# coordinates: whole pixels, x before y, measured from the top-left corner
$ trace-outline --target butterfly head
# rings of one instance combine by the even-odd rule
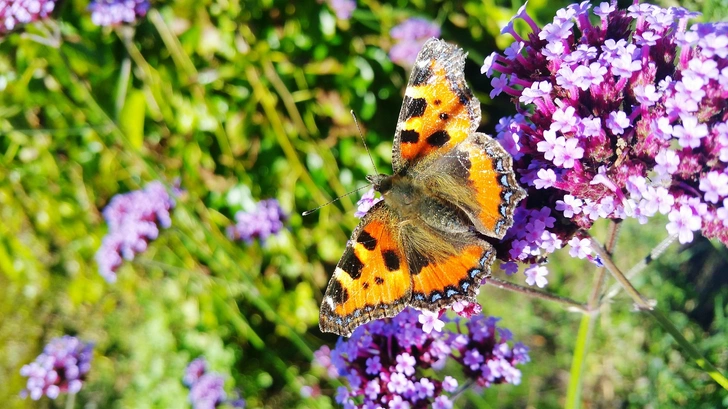
[[[392,189],[392,176],[383,174],[379,174],[377,175],[368,175],[367,179],[373,186],[375,191],[377,191],[383,194],[387,192]]]

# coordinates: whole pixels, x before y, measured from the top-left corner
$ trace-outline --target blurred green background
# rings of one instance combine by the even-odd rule
[[[35,358],[49,338],[67,333],[95,343],[95,354],[87,384],[76,399],[76,408],[183,408],[189,405],[181,377],[189,360],[204,354],[213,370],[226,375],[229,387],[239,386],[250,407],[332,407],[336,381],[325,380],[321,368],[311,368],[312,352],[322,345],[334,346],[336,337],[318,331],[318,306],[326,284],[357,220],[353,215],[357,194],[303,218],[300,213],[360,186],[373,171],[348,110],[356,112],[378,168],[390,170],[392,137],[408,73],[389,60],[390,29],[411,16],[429,18],[442,26],[442,37],[471,53],[465,75],[483,105],[483,130],[491,132],[500,117],[515,112],[508,100],[489,100],[489,80],[478,72],[485,56],[510,44],[511,38],[498,33],[521,4],[502,1],[361,1],[349,20],[338,20],[327,3],[319,1],[179,1],[154,3],[146,18],[133,27],[99,28],[91,23],[84,0],[58,3],[54,21],[31,25],[0,40],[0,403],[3,408],[63,407],[64,399],[32,401],[17,396],[25,383],[18,370]],[[581,403],[588,408],[728,407],[726,393],[690,361],[663,329],[646,316],[634,312],[629,298],[620,293],[596,318],[583,369]],[[455,403],[459,407],[563,408],[581,315],[556,304],[485,286],[479,296],[486,314],[503,317],[501,324],[531,348],[532,362],[524,367],[523,382],[464,395]],[[688,249],[675,246],[634,280],[635,286],[658,305],[708,359],[722,369],[728,364],[727,253],[725,246],[699,239]],[[100,212],[115,194],[137,189],[156,178],[168,184],[180,177],[183,193],[172,215],[173,225],[132,262],[123,264],[116,284],[107,284],[99,275],[93,257],[107,229]],[[277,198],[290,217],[285,231],[261,244],[233,243],[224,235],[242,198]],[[595,282],[596,267],[561,252],[551,259],[548,291],[585,302]],[[647,226],[624,222],[614,259],[626,270],[666,236],[665,221],[656,218]],[[566,1],[530,1],[529,13],[543,26]],[[719,2],[694,2],[690,9],[705,11],[707,21],[725,18],[726,12]],[[319,384],[324,394],[303,399],[300,388]],[[594,235],[604,240],[607,225],[596,225]],[[509,279],[523,285],[523,275]]]

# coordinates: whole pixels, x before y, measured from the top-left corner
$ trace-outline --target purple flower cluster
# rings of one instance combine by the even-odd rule
[[[666,9],[648,4],[635,4],[622,11],[613,3],[602,3],[592,10],[599,22],[593,24],[588,1],[559,10],[553,22],[540,29],[522,7],[514,18],[522,18],[533,31],[525,38],[515,32],[512,21],[502,30],[517,40],[501,55],[494,53],[486,58],[481,71],[491,77],[492,97],[506,92],[518,106],[519,114],[502,119],[496,129],[499,142],[513,155],[515,168],[530,197],[516,212],[514,222],[497,254],[507,262],[519,261],[532,263],[526,272],[529,282],[545,286],[545,267],[537,265],[550,253],[568,243],[571,255],[600,263],[589,244],[577,231],[589,229],[597,219],[637,218],[642,224],[658,213],[668,216],[667,232],[678,235],[680,243],[691,242],[695,231],[728,244],[728,31],[727,23],[696,24],[687,30],[688,20],[696,15],[676,6]],[[515,264],[506,262],[502,267],[511,273],[517,271]]]
[[[149,242],[157,238],[159,233],[159,226],[167,228],[171,225],[170,210],[176,205],[161,182],[156,181],[148,184],[144,189],[117,195],[111,200],[103,212],[109,230],[95,256],[99,269],[99,273],[109,282],[116,282],[116,271],[125,259],[132,260],[136,254],[145,251]]]
[[[139,18],[145,16],[150,7],[149,0],[92,0],[87,9],[91,12],[91,18],[93,23],[98,26],[114,26],[126,23],[133,23]]]
[[[263,241],[271,235],[278,233],[284,227],[283,223],[287,218],[276,199],[268,199],[259,202],[256,206],[255,210],[251,212],[238,211],[235,216],[236,222],[235,226],[229,226],[227,233],[232,240],[242,240],[250,243],[256,238]]]
[[[74,394],[80,391],[89,369],[93,353],[93,344],[85,343],[73,336],[64,336],[52,340],[46,345],[42,353],[37,357],[35,361],[22,367],[20,372],[22,376],[28,377],[26,389],[21,392],[22,397],[29,396],[34,400],[39,400],[44,394],[51,399],[55,399],[62,393]]]
[[[406,309],[394,318],[374,321],[357,328],[348,340],[340,338],[334,351],[325,346],[315,353],[315,361],[331,374],[346,377],[349,387],[340,387],[335,400],[346,408],[385,408],[400,409],[432,407],[438,409],[448,409],[453,407],[452,395],[458,390],[459,382],[449,375],[437,380],[431,371],[421,372],[430,369],[442,369],[449,359],[459,364],[467,378],[483,388],[502,383],[520,384],[521,372],[516,366],[529,361],[528,348],[517,342],[512,348],[508,343],[513,338],[509,330],[496,327],[497,318],[478,315],[467,321],[457,317],[451,321],[451,325],[444,330],[445,323],[434,313],[422,313],[413,309]]]
[[[207,364],[204,358],[197,358],[188,364],[183,377],[183,383],[190,388],[189,399],[193,409],[213,409],[221,405],[226,404],[231,407],[240,409],[245,408],[246,404],[244,399],[240,395],[239,391],[235,391],[233,399],[228,399],[224,389],[224,385],[225,381],[222,375],[214,372],[207,372]]]
[[[389,56],[392,61],[397,64],[404,67],[411,67],[414,63],[419,52],[422,47],[427,40],[433,37],[439,37],[441,33],[440,27],[430,21],[420,18],[411,18],[394,27],[390,32],[390,36],[398,42],[390,49]]]
[[[56,0],[0,0],[0,35],[13,30],[20,24],[25,24],[48,17],[54,9]]]
[[[349,20],[353,12],[356,8],[356,0],[329,0],[329,5],[336,15],[337,18],[341,20]]]

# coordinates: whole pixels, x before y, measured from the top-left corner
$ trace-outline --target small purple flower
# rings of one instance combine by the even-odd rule
[[[150,7],[149,0],[92,0],[87,9],[91,12],[91,19],[94,24],[98,26],[114,26],[126,23],[133,23],[138,19],[145,16]]]
[[[145,251],[149,242],[156,239],[159,234],[159,227],[169,228],[171,224],[170,211],[176,204],[160,181],[150,182],[144,189],[114,196],[102,213],[108,225],[108,232],[95,256],[99,269],[99,273],[109,282],[116,282],[116,272],[124,260],[132,260],[137,254]]]
[[[183,383],[188,387],[195,383],[207,370],[207,361],[203,358],[197,358],[188,364],[183,377]]]
[[[343,20],[349,20],[354,10],[356,10],[356,0],[329,0],[329,4],[338,19]]]
[[[375,198],[375,190],[372,188],[367,191],[361,198],[357,203],[357,210],[354,215],[358,218],[363,217],[375,204],[383,200],[382,198]]]
[[[536,265],[534,264],[523,271],[526,276],[526,283],[530,285],[535,285],[541,288],[545,287],[548,282],[546,276],[548,275],[548,271],[546,267],[542,265]]]
[[[233,390],[232,397],[228,397],[224,388],[225,381],[222,375],[214,372],[207,372],[207,363],[205,359],[201,357],[189,363],[185,371],[183,378],[183,382],[190,390],[188,398],[193,409],[213,409],[224,404],[234,408],[241,409],[245,408],[246,402],[241,395],[239,390]],[[308,393],[302,389],[301,394]]]
[[[411,355],[406,352],[396,356],[396,371],[403,373],[408,376],[414,375],[415,369],[416,359]]]
[[[221,375],[214,373],[206,373],[197,380],[190,388],[189,399],[193,409],[212,409],[220,405],[226,401],[226,395],[224,389],[224,379]]]
[[[437,332],[441,332],[444,326],[444,322],[439,319],[439,314],[437,313],[426,310],[422,310],[418,318],[419,323],[422,324],[423,332],[430,334],[433,330]]]
[[[389,55],[391,60],[397,64],[406,67],[411,67],[415,62],[417,55],[424,44],[429,38],[440,36],[440,28],[431,21],[420,18],[411,18],[394,27],[390,32],[390,36],[398,42],[390,49]]]
[[[681,205],[680,207],[672,210],[668,216],[670,222],[666,226],[669,233],[678,235],[679,242],[683,244],[691,242],[693,239],[693,232],[699,230],[701,226],[701,219],[699,215],[694,214],[693,210],[687,205]]]
[[[583,259],[590,255],[592,252],[591,244],[590,240],[585,238],[581,239],[575,236],[571,239],[568,243],[571,248],[569,252],[570,255],[575,258]]]
[[[256,238],[264,242],[269,236],[274,235],[283,229],[284,223],[287,218],[276,199],[268,199],[258,202],[254,210],[250,212],[238,211],[235,216],[236,224],[228,228],[228,236],[233,240],[241,240],[250,244]]]
[[[30,396],[34,400],[38,400],[44,395],[54,400],[62,393],[74,394],[80,391],[90,368],[90,363],[93,353],[93,344],[85,343],[74,337],[66,335],[59,338],[52,339],[45,347],[42,353],[32,363],[25,365],[21,368],[20,374],[28,378],[26,389],[21,392],[22,397]]]

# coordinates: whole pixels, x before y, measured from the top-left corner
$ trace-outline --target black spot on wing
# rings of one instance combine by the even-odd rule
[[[362,231],[359,235],[357,239],[357,242],[363,245],[367,250],[371,251],[375,249],[377,245],[377,240],[367,232],[366,231]]]
[[[382,285],[384,282],[384,280],[380,277],[375,277],[375,283],[378,285]]]
[[[358,279],[361,275],[364,265],[352,249],[348,248],[345,252],[340,262],[339,267],[349,275],[353,279]]]
[[[416,66],[412,74],[411,81],[411,85],[417,86],[425,85],[432,76],[432,71],[429,67],[424,69],[423,69]]]
[[[397,254],[392,250],[386,250],[382,252],[382,254],[384,260],[385,266],[389,271],[395,271],[399,270],[400,266],[400,260]]]
[[[370,286],[368,282],[364,282],[362,286],[365,290],[369,288],[369,286]]]
[[[422,269],[430,264],[430,259],[418,252],[413,252],[409,255],[408,260],[409,269],[411,274],[416,275],[420,273]]]
[[[464,84],[458,87],[457,88],[457,92],[460,103],[464,105],[468,105],[470,101],[473,97],[473,92],[467,87],[468,86]]]
[[[439,114],[439,118],[444,121],[447,121],[449,118],[449,114],[443,112]]]
[[[419,134],[417,131],[405,129],[406,130],[402,130],[400,134],[400,138],[402,143],[417,143],[419,140]]]
[[[406,96],[403,102],[405,109],[404,121],[414,117],[419,117],[423,116],[427,106],[427,101],[423,98],[413,98]]]
[[[329,288],[330,292],[330,296],[331,296],[335,304],[342,304],[346,302],[349,298],[348,292],[341,284],[339,280],[334,279],[331,283]]]
[[[447,131],[443,130],[439,130],[430,135],[426,140],[429,145],[436,147],[440,147],[446,144],[451,138]]]
[[[463,180],[469,180],[472,163],[469,158],[469,154],[467,152],[459,151],[453,156],[448,159],[452,161],[449,167],[449,171],[455,176]]]

